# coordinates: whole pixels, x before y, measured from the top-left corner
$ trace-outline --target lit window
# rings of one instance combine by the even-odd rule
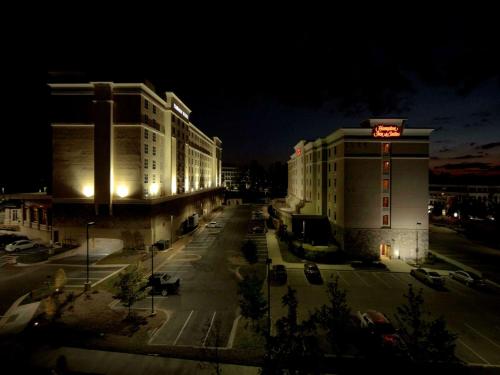
[[[144,153],[147,154],[148,154],[148,144],[144,144]]]
[[[383,197],[383,207],[389,207],[389,198],[387,197]]]
[[[390,152],[390,144],[388,143],[384,143],[383,146],[383,153],[385,154],[389,154]]]
[[[388,191],[389,189],[389,179],[384,179],[383,182],[383,189],[384,191]]]
[[[144,168],[147,169],[148,167],[148,159],[144,159]]]
[[[148,183],[148,174],[144,174],[144,183]]]
[[[144,129],[144,139],[148,139],[149,133],[148,135],[148,130],[146,129]]]
[[[389,224],[389,215],[383,215],[383,224],[384,226],[388,226]]]
[[[389,173],[390,171],[390,162],[388,161],[384,161],[383,166],[383,172],[385,173]]]

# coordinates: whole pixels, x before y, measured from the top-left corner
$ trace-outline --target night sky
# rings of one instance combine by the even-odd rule
[[[341,126],[356,126],[369,116],[394,116],[408,118],[409,127],[432,127],[431,166],[436,173],[500,175],[500,35],[495,11],[466,9],[462,12],[439,11],[435,9],[405,10],[399,15],[368,10],[352,12],[311,10],[289,14],[285,11],[271,12],[256,6],[251,9],[225,9],[225,14],[214,11],[197,16],[181,17],[183,11],[155,12],[150,9],[130,9],[123,15],[107,12],[98,16],[75,10],[53,18],[43,29],[43,40],[29,51],[16,45],[24,61],[11,67],[23,72],[15,77],[17,95],[35,101],[31,111],[24,111],[23,126],[9,126],[6,140],[23,138],[22,147],[36,153],[29,156],[19,151],[20,143],[10,142],[3,149],[4,156],[20,155],[16,167],[6,165],[0,183],[38,179],[48,174],[50,153],[41,140],[50,140],[47,130],[47,81],[128,81],[151,80],[158,92],[173,91],[192,109],[191,121],[209,135],[218,135],[223,141],[223,160],[225,164],[245,164],[254,159],[264,164],[276,161],[286,161],[297,141],[325,136]]]

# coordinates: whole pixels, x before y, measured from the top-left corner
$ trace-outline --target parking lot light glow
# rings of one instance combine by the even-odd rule
[[[88,198],[94,196],[94,190],[93,186],[89,185],[85,185],[82,191],[84,196]]]

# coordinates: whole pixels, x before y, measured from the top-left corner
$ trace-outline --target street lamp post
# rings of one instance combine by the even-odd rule
[[[151,280],[153,280],[154,268],[154,253],[155,247],[153,244],[151,247]],[[151,290],[151,314],[152,316],[155,315],[154,306],[154,293],[152,289]]]
[[[419,227],[421,224],[422,223],[418,222],[416,224],[416,263],[417,267],[419,265],[419,261],[418,257],[419,253],[418,238],[418,231]]]
[[[86,259],[86,277],[85,290],[90,290],[89,272],[89,226],[91,226],[95,225],[95,222],[87,222],[86,229],[87,246]]]
[[[267,279],[268,299],[268,310],[267,315],[268,325],[267,330],[268,338],[270,338],[271,334],[271,310],[270,289],[270,277],[271,279],[270,270],[270,266],[272,262],[272,258],[268,258],[266,259],[267,271]]]

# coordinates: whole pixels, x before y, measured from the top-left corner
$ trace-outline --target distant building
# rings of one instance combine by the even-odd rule
[[[63,238],[81,232],[88,220],[96,221],[94,232],[96,236],[119,238],[127,231],[136,233],[146,245],[161,239],[174,239],[182,230],[182,226],[189,216],[195,214],[206,214],[221,203],[221,165],[222,143],[219,138],[207,136],[189,120],[191,111],[172,91],[160,96],[144,84],[135,83],[92,82],[79,84],[50,84],[52,91],[53,195],[54,223]]]
[[[361,255],[384,256],[408,259],[425,256],[428,249],[428,184],[429,136],[433,129],[407,128],[405,119],[369,119],[358,128],[340,128],[327,136],[313,141],[300,140],[294,147],[295,151],[288,162],[288,193],[286,201],[289,208],[280,208],[280,213],[288,228],[300,235],[303,230],[307,231],[307,221],[312,215],[325,217],[329,221],[333,237],[345,251]]]
[[[470,200],[485,207],[486,208],[492,205],[500,204],[500,186],[478,185],[461,185],[439,184],[431,184],[429,187],[429,208],[440,207],[446,211],[452,207],[454,203],[459,203]]]
[[[239,190],[241,182],[242,184],[243,172],[240,167],[232,166],[222,166],[222,184],[226,189],[231,190]]]

